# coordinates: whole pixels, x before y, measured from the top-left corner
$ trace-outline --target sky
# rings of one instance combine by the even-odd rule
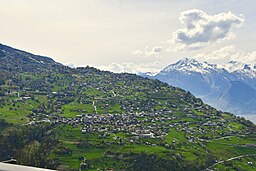
[[[256,63],[256,51],[255,47],[256,35],[256,1],[252,0],[188,0],[184,1],[170,0],[49,0],[0,0],[0,43],[24,50],[32,53],[52,57],[55,61],[72,66],[83,66],[90,65],[105,70],[109,70],[117,72],[130,72],[134,73],[143,72],[156,72],[173,63],[185,57],[194,58],[200,61],[206,61],[210,63],[223,63],[233,60],[249,63]]]

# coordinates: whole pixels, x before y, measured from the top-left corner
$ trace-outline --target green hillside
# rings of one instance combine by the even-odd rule
[[[116,74],[87,67],[73,69],[62,65],[49,58],[38,56],[14,49],[0,44],[0,161],[13,157],[17,159],[19,164],[36,166],[62,170],[108,170],[200,170],[216,168],[218,170],[256,170],[256,145],[255,126],[249,121],[231,114],[219,111],[203,103],[200,99],[196,98],[190,93],[178,88],[170,86],[157,80],[146,79],[133,74]]]

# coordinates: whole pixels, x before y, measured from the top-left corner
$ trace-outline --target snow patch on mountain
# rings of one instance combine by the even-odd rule
[[[225,71],[239,75],[244,75],[248,77],[252,78],[256,77],[256,64],[246,64],[241,62],[235,61],[231,61],[227,63],[221,64],[211,64],[205,61],[204,62],[200,62],[192,58],[184,58],[175,63],[170,65],[162,70],[160,73],[167,73],[171,71],[178,71],[183,72],[186,74],[191,74],[191,72],[195,72],[204,74],[208,74],[214,72],[221,72]]]
[[[231,61],[227,63],[219,64],[211,64],[207,62],[200,62],[192,58],[184,58],[175,63],[168,66],[162,70],[156,75],[154,76],[148,73],[140,74],[142,76],[160,80],[169,84],[189,91],[196,96],[203,99],[203,101],[221,110],[231,112],[237,114],[256,114],[256,64],[248,64],[241,62],[235,61]],[[242,101],[238,101],[238,97],[244,97]]]

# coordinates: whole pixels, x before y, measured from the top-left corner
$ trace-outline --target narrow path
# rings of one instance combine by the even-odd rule
[[[94,102],[93,100],[92,105],[94,108],[96,115],[97,113],[97,108],[95,104],[95,100]]]
[[[210,142],[214,141],[215,140],[219,140],[227,138],[236,137],[243,137],[247,135],[245,134],[238,134],[236,135],[230,135],[222,137],[211,139],[210,140],[206,139],[198,139],[199,141]]]
[[[215,166],[219,164],[221,164],[225,162],[226,161],[230,161],[240,158],[251,156],[256,156],[256,154],[244,154],[246,155],[242,155],[230,158],[229,159],[220,161],[212,165],[205,169],[204,170],[204,171],[208,171]]]

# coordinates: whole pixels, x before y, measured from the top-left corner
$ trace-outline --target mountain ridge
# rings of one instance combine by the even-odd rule
[[[221,110],[226,111],[237,114],[256,114],[256,107],[253,107],[249,104],[254,104],[255,102],[256,96],[250,96],[251,93],[255,94],[256,90],[256,64],[246,64],[241,62],[235,61],[231,61],[225,64],[212,64],[205,62],[199,62],[192,58],[184,58],[175,63],[171,64],[163,69],[157,74],[154,76],[150,76],[146,74],[141,74],[142,76],[157,79],[161,81],[165,82],[171,85],[179,87],[189,91],[196,96],[203,99],[207,103]],[[234,92],[233,90],[229,90],[231,86],[233,81],[241,82],[241,84],[239,85],[246,84],[249,92],[243,90],[243,93],[248,93],[247,97],[251,97],[245,100],[241,106],[239,110],[233,103],[236,99],[232,98],[224,98],[226,94],[230,94],[230,92]],[[240,96],[244,96],[241,93]],[[252,111],[248,111],[249,108]]]
[[[0,50],[2,55],[0,55],[0,57],[4,57],[3,55],[5,54],[8,58],[8,56],[13,56],[13,54],[11,55],[10,54],[10,53],[14,53],[14,54],[19,55],[17,54],[21,54],[25,55],[24,54],[29,57],[33,57],[32,61],[34,59],[35,61],[40,62],[46,62],[50,63],[51,62],[55,62],[52,58],[44,56],[39,55],[35,55],[26,51],[21,50],[14,48],[10,46],[5,45],[0,43]],[[8,52],[7,54],[4,53]],[[36,60],[41,60],[39,61]]]
[[[217,64],[211,63],[205,62],[207,61],[200,62],[193,58],[183,58],[175,63],[171,64],[160,71],[161,72],[167,72],[172,70],[189,71],[205,73],[207,73],[210,71],[208,70],[213,70],[221,72],[221,71],[225,70],[230,73],[244,73],[251,74],[250,77],[256,77],[256,64],[248,64],[236,61],[230,61],[226,63],[222,64]]]
[[[179,88],[171,86],[158,80],[145,78],[132,74],[124,73],[118,74],[89,67],[70,68],[52,61],[43,63],[34,60],[33,54],[23,53],[10,48],[8,52],[2,52],[0,64],[0,161],[6,160],[10,156],[14,156],[19,164],[62,170],[91,170],[145,170],[204,170],[209,167],[228,168],[232,169],[239,165],[235,161],[231,161],[233,165],[229,163],[215,166],[216,161],[228,160],[233,157],[243,155],[248,158],[242,158],[241,162],[249,160],[254,163],[256,159],[247,157],[256,153],[255,144],[255,125],[241,117],[236,116],[230,113],[222,112],[204,103],[189,92]],[[243,170],[248,166],[242,166]],[[254,166],[250,166],[253,171]]]

